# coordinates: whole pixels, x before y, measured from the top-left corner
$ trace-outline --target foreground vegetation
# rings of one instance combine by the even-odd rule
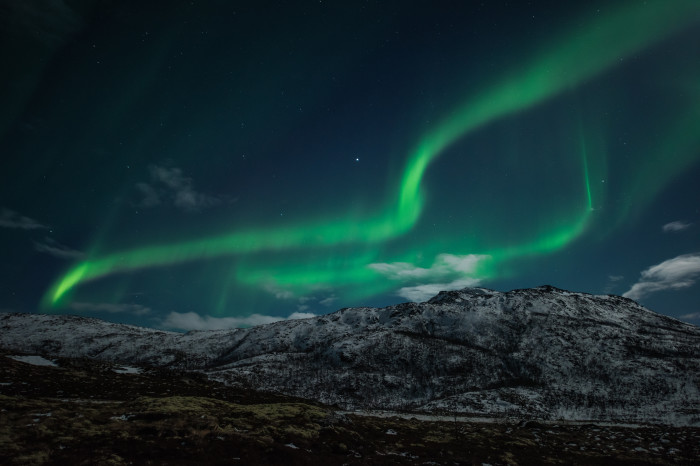
[[[384,418],[343,413],[333,408],[298,399],[227,387],[192,373],[150,369],[139,372],[101,361],[61,359],[56,367],[32,365],[0,355],[0,464],[17,465],[42,464],[350,464],[647,464],[700,464],[700,428],[655,426],[552,425],[533,422],[487,422],[423,421],[393,417]]]

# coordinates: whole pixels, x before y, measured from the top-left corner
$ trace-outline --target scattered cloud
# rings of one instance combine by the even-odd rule
[[[4,208],[0,210],[0,227],[9,228],[29,230],[38,229],[49,229],[49,227],[31,218],[19,214],[9,209]]]
[[[396,294],[411,301],[417,302],[421,302],[429,299],[436,295],[441,291],[448,291],[477,286],[480,284],[481,280],[476,278],[467,278],[445,283],[434,283],[403,287],[398,290]]]
[[[332,294],[332,295],[326,298],[319,301],[319,304],[323,305],[328,307],[332,305],[337,301],[338,301],[338,297],[334,294]]]
[[[283,287],[272,281],[268,281],[263,285],[263,289],[267,292],[273,295],[276,299],[283,300],[297,300],[297,309],[299,312],[303,312],[307,311],[317,304],[328,307],[334,304],[339,299],[333,292],[324,298],[316,295],[298,296],[292,291]],[[330,293],[329,289],[324,291],[323,287],[319,287],[314,290],[315,293],[321,292],[322,294]]]
[[[41,242],[34,242],[34,246],[36,251],[54,256],[63,259],[75,259],[85,257],[83,252],[70,248],[56,241],[49,237],[47,237]]]
[[[685,314],[680,316],[679,318],[686,321],[700,321],[700,312],[695,312],[693,313]]]
[[[298,298],[298,302],[297,309],[299,312],[303,312],[308,310],[312,307],[309,305],[318,299],[314,296],[302,296]]]
[[[407,262],[381,263],[369,264],[370,268],[393,280],[413,283],[397,290],[396,294],[409,300],[419,302],[428,299],[441,291],[446,291],[479,285],[481,280],[473,276],[477,271],[478,267],[484,260],[488,260],[491,256],[474,254],[466,255],[439,254],[435,259],[431,267],[427,268],[417,266]]]
[[[290,315],[286,318],[255,314],[244,317],[215,317],[208,315],[202,316],[194,312],[180,313],[176,312],[172,312],[161,322],[164,328],[176,329],[188,331],[193,330],[215,330],[257,326],[285,320],[295,320],[315,317],[316,315],[311,313],[295,312]]]
[[[263,285],[263,289],[269,293],[275,296],[276,299],[287,300],[295,298],[295,294],[292,292],[281,287],[273,282],[268,282]]]
[[[136,304],[106,303],[80,302],[72,302],[69,306],[70,309],[80,312],[104,312],[116,314],[122,314],[143,315],[151,313],[151,308],[142,305]]]
[[[688,223],[681,221],[674,221],[663,225],[662,230],[664,232],[678,232],[686,229],[693,225],[692,223]]]
[[[631,287],[623,296],[633,299],[638,300],[649,294],[660,291],[667,290],[676,290],[690,287],[695,284],[700,275],[700,254],[684,254],[650,267],[642,272],[640,280]]]
[[[603,290],[604,293],[610,293],[618,286],[619,282],[623,280],[625,276],[619,275],[610,275],[609,274],[607,283]]]
[[[180,168],[155,165],[151,165],[149,169],[151,177],[151,183],[140,182],[135,185],[141,197],[139,205],[144,208],[151,208],[167,202],[187,212],[197,212],[221,203],[223,199],[195,190],[192,179],[184,175]]]
[[[415,280],[430,279],[446,277],[457,274],[465,275],[474,273],[478,264],[485,259],[490,258],[490,256],[473,254],[460,256],[451,254],[439,254],[430,268],[423,268],[407,262],[379,263],[369,264],[370,268],[394,280]]]

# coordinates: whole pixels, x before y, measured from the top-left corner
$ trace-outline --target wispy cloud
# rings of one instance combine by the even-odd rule
[[[54,256],[63,259],[75,259],[84,257],[84,253],[80,251],[70,248],[56,241],[49,237],[47,237],[41,242],[34,242],[34,246],[36,251]]]
[[[679,318],[686,321],[700,321],[700,312],[695,312],[693,313],[685,314],[680,316]]]
[[[31,218],[19,214],[9,209],[3,208],[0,211],[0,227],[9,228],[29,230],[40,229],[49,229],[49,227]]]
[[[692,226],[692,223],[688,223],[681,221],[674,221],[663,225],[662,230],[664,232],[677,232],[682,231]]]
[[[623,280],[625,276],[619,275],[609,275],[608,278],[607,283],[603,290],[604,293],[610,293],[618,286],[619,282]]]
[[[319,303],[320,304],[328,307],[332,305],[337,301],[338,301],[338,297],[334,294],[332,294],[332,295],[326,298],[320,300]]]
[[[687,288],[695,284],[700,275],[700,254],[684,254],[650,267],[642,272],[640,280],[631,287],[623,296],[633,299],[638,300],[652,293],[665,290],[675,290]]]
[[[162,327],[171,329],[188,330],[215,330],[257,326],[285,320],[294,320],[315,317],[316,315],[311,313],[295,312],[290,315],[286,318],[255,314],[244,317],[214,317],[209,315],[203,316],[194,312],[181,313],[175,312],[171,312],[162,322]]]
[[[151,177],[151,183],[137,183],[136,188],[141,197],[139,205],[144,208],[151,208],[167,202],[187,212],[197,212],[221,203],[223,199],[195,190],[192,178],[185,176],[181,168],[152,165],[149,169]]]
[[[121,314],[144,315],[151,313],[151,308],[142,305],[136,304],[110,303],[78,302],[72,302],[69,306],[70,309],[79,312],[105,312],[115,314]]]
[[[270,281],[263,285],[263,289],[267,292],[275,296],[276,299],[284,300],[288,300],[296,297],[292,291],[285,289],[281,287],[274,282]]]
[[[263,285],[263,289],[279,300],[289,301],[294,300],[298,301],[296,307],[299,312],[305,312],[319,305],[329,307],[338,301],[338,297],[325,287],[319,286],[312,291],[315,293],[320,293],[322,296],[312,295],[298,296],[296,293],[279,285],[273,281],[268,281]]]
[[[476,275],[479,265],[484,261],[491,258],[487,255],[478,255],[474,254],[466,255],[438,254],[430,268],[420,267],[408,262],[380,263],[369,264],[370,268],[393,280],[411,283],[398,289],[396,294],[412,301],[423,301],[442,291],[446,291],[479,285],[481,281]]]
[[[440,278],[456,274],[470,274],[474,273],[478,264],[491,256],[473,254],[467,255],[439,254],[430,268],[423,268],[407,262],[379,263],[374,263],[369,265],[370,268],[386,276],[391,279],[397,280],[428,279]]]

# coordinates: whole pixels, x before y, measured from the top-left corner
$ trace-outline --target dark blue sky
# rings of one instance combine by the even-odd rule
[[[74,313],[151,326],[182,329],[239,326],[333,311],[340,307],[421,301],[444,289],[479,286],[503,290],[549,284],[578,292],[624,294],[655,310],[696,324],[700,319],[700,238],[699,234],[700,122],[700,6],[696,1],[552,2],[415,2],[41,1],[0,1],[0,57],[6,65],[0,76],[0,145],[2,151],[0,233],[5,257],[0,266],[0,310],[24,312]]]

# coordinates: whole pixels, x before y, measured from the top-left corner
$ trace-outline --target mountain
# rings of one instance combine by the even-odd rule
[[[545,286],[539,288],[501,292],[480,288],[443,292],[423,303],[407,303],[381,308],[350,308],[310,319],[280,322],[246,329],[177,333],[116,324],[74,316],[8,314],[0,316],[0,347],[16,352],[61,357],[80,357],[202,371],[212,378],[232,386],[277,392],[340,406],[344,409],[373,409],[470,416],[666,423],[685,425],[700,425],[700,328],[655,313],[626,298],[575,293]]]

